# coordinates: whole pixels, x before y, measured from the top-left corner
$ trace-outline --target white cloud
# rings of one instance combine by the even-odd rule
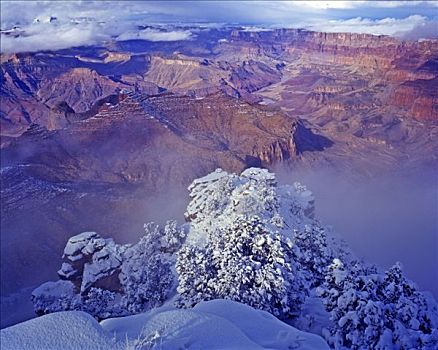
[[[192,38],[192,34],[189,30],[169,31],[161,31],[154,29],[149,28],[139,31],[130,31],[123,33],[115,39],[119,41],[138,39],[138,40],[159,41],[174,41],[187,40]]]
[[[366,3],[366,1],[289,1],[291,2],[287,2],[295,6],[305,6],[316,9],[349,9],[362,5],[362,3]]]
[[[255,2],[237,1],[176,2],[160,1],[70,1],[66,2],[50,1],[7,1],[1,0],[1,29],[9,29],[18,24],[26,34],[18,37],[1,35],[1,52],[51,50],[81,45],[96,44],[115,37],[119,40],[136,39],[159,41],[187,40],[193,37],[193,31],[171,28],[167,32],[149,29],[138,32],[137,26],[155,23],[193,23],[197,22],[210,23],[234,23],[253,27],[300,27],[314,30],[395,35],[412,39],[424,37],[437,37],[436,20],[431,19],[436,13],[437,2],[413,1],[280,1],[259,1]],[[35,18],[46,19],[53,16],[57,18],[56,23],[33,23]]]
[[[68,23],[60,25],[55,25],[52,23],[37,23],[24,28],[24,34],[17,37],[2,35],[1,40],[1,52],[19,52],[62,49],[76,46],[96,44],[111,38],[97,23],[82,23],[80,24]]]
[[[1,52],[5,53],[22,52],[32,52],[46,50],[56,50],[78,46],[82,46],[99,44],[105,41],[112,40],[115,36],[118,41],[135,39],[153,41],[175,41],[192,39],[193,35],[190,30],[173,30],[167,31],[155,29],[136,30],[126,29],[133,27],[120,24],[99,23],[95,21],[71,21],[62,23],[37,22],[21,28],[23,34],[19,36],[7,35],[2,34],[1,39]]]
[[[271,28],[267,28],[259,26],[243,26],[243,27],[242,31],[249,32],[259,32],[272,31],[275,29]]]
[[[412,30],[405,32],[394,34],[404,39],[416,40],[421,39],[428,39],[437,38],[438,30],[438,21],[428,21],[424,22],[419,22]]]
[[[363,7],[390,8],[406,7],[421,6],[427,5],[428,6],[438,6],[438,2],[434,1],[404,1],[400,0],[396,1],[364,1],[360,0],[354,1],[340,1],[334,0],[328,1],[317,0],[313,1],[290,1],[286,2],[296,6],[305,6],[310,7],[316,9],[351,9]]]
[[[418,15],[413,15],[408,17],[400,19],[390,18],[385,18],[376,20],[358,17],[345,20],[331,20],[327,22],[323,22],[306,26],[308,28],[316,31],[333,32],[343,32],[362,33],[378,35],[386,35],[404,37],[420,26],[424,26],[429,23],[431,23],[426,17]]]

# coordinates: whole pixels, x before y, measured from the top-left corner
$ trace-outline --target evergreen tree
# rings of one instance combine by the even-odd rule
[[[287,242],[279,235],[268,230],[256,216],[249,218],[241,216],[228,227],[223,228],[210,236],[210,241],[204,249],[193,247],[185,247],[178,255],[176,267],[180,283],[178,289],[184,304],[192,305],[202,300],[207,300],[217,298],[225,298],[244,303],[256,308],[268,311],[275,315],[284,317],[294,315],[304,298],[302,279],[294,265],[291,242]]]
[[[160,305],[164,302],[174,283],[174,277],[171,268],[172,263],[169,258],[169,255],[162,252],[161,238],[163,237],[163,233],[159,226],[151,223],[145,225],[145,234],[136,245],[129,248],[125,253],[125,260],[121,267],[121,271],[119,275],[123,290],[122,306],[127,309],[130,313],[136,313],[145,311]],[[177,231],[176,225],[170,224],[168,228],[168,237],[172,238],[169,232],[173,233]],[[172,244],[176,244],[174,240],[170,239]]]
[[[294,256],[296,261],[300,263],[302,267],[306,270],[306,278],[312,287],[316,287],[322,283],[328,267],[333,258],[333,252],[328,246],[326,234],[324,229],[316,225],[306,225],[303,230],[294,230],[293,240],[294,246]]]
[[[368,268],[356,262],[350,269],[346,269],[343,263],[339,259],[334,259],[328,270],[327,276],[324,284],[318,288],[319,295],[323,297],[327,310],[331,312],[333,327],[325,335],[327,340],[337,349],[347,348],[352,349],[434,349],[438,346],[437,327],[438,316],[436,303],[418,291],[415,285],[404,277],[399,263],[388,270],[384,276],[377,274],[375,267]]]

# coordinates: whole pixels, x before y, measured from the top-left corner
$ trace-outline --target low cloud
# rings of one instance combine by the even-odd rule
[[[438,36],[436,31],[437,25],[437,21],[430,21],[424,16],[416,15],[412,15],[408,17],[399,19],[389,17],[381,19],[377,19],[363,18],[359,17],[343,20],[331,20],[327,22],[318,23],[305,26],[309,29],[317,31],[332,32],[342,32],[361,33],[377,35],[387,35],[401,37],[408,37],[412,39],[429,38]]]
[[[129,31],[122,34],[118,36],[116,40],[120,41],[131,40],[144,40],[157,42],[158,41],[173,41],[188,40],[192,38],[192,32],[187,30],[175,31],[162,31],[154,29],[149,28],[139,31]]]
[[[244,26],[250,31],[266,30],[271,27],[285,27],[304,28],[317,31],[365,33],[379,35],[391,35],[407,39],[436,38],[438,24],[436,14],[437,2],[415,1],[385,1],[379,2],[359,1],[260,1],[249,3],[245,1],[202,1],[198,2],[184,1],[150,1],[146,2],[134,1],[70,1],[66,2],[46,1],[0,1],[1,29],[9,31],[16,26],[20,29],[7,35],[1,34],[1,52],[16,52],[63,49],[75,46],[99,44],[107,40],[125,40],[136,39],[154,41],[170,41],[187,40],[193,38],[193,30],[184,30],[180,28],[161,26],[169,30],[149,29],[138,31],[138,26],[175,23],[184,24],[203,23],[205,28],[210,23],[234,24]],[[51,22],[49,18],[57,18]]]
[[[404,32],[398,33],[395,35],[405,39],[413,40],[422,39],[434,39],[438,38],[438,20],[432,21],[425,21],[417,24],[412,30]]]
[[[22,52],[30,52],[48,50],[57,50],[77,46],[97,44],[103,41],[110,39],[110,36],[95,23],[55,25],[51,23],[36,23],[25,28],[19,36],[14,36],[13,33],[1,36],[1,52],[5,53]]]
[[[72,20],[62,22],[58,20],[51,22],[45,18],[14,30],[5,32],[1,34],[1,53],[34,52],[48,50],[58,50],[72,47],[102,44],[103,42],[115,39],[119,41],[137,39],[137,40],[160,41],[166,42],[171,41],[188,40],[193,38],[193,33],[188,30],[171,30],[169,31],[149,28],[144,30],[134,30],[135,25],[131,23],[108,23],[91,20],[76,21]]]
[[[274,29],[272,28],[267,28],[255,26],[244,26],[242,30],[248,32],[258,32],[271,31]]]

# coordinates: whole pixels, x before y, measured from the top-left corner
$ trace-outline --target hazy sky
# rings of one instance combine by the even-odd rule
[[[1,1],[1,27],[3,31],[18,26],[26,32],[25,36],[15,37],[2,35],[2,52],[31,51],[46,49],[57,49],[81,45],[94,44],[117,37],[121,39],[132,38],[137,25],[144,25],[156,23],[168,23],[187,24],[197,22],[211,23],[211,25],[234,24],[260,26],[300,27],[314,30],[340,32],[355,32],[391,35],[412,39],[438,37],[438,2],[432,1],[252,1],[147,1],[82,1]],[[139,34],[142,39],[156,41],[191,39],[192,33],[174,29],[168,36],[150,31]],[[51,17],[57,17],[56,21],[47,21]]]

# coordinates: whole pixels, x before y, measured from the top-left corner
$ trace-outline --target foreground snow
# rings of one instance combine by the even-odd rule
[[[1,329],[1,350],[57,350],[61,349],[66,350],[89,349],[118,349],[117,345],[113,338],[108,332],[104,331],[97,321],[91,316],[84,312],[78,311],[67,311],[47,315],[27,321],[5,329]]]
[[[201,303],[192,309],[176,309],[169,307],[162,307],[143,314],[104,320],[100,324],[85,312],[60,312],[47,315],[1,330],[1,342],[3,350],[52,349],[154,349],[171,350],[180,348],[189,349],[293,349],[310,350],[329,349],[324,340],[318,336],[300,331],[282,322],[267,312],[256,310],[248,306],[228,300],[215,300]]]

